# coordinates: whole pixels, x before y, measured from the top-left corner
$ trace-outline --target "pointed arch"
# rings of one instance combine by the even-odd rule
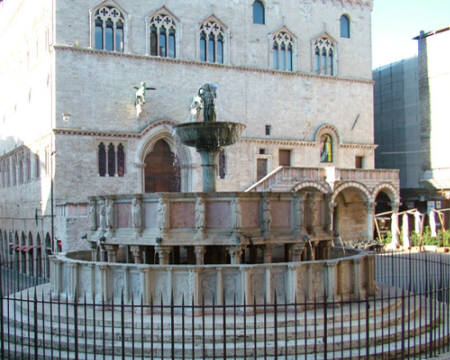
[[[228,55],[227,47],[229,43],[228,27],[213,14],[204,20],[199,25],[198,39],[199,41],[199,58],[201,61],[222,64],[229,62],[226,59]]]
[[[179,31],[180,33],[179,19],[168,9],[164,5],[162,7],[148,15],[145,20],[146,24],[146,51],[148,55],[164,57],[176,58],[179,53]]]
[[[145,188],[145,159],[149,153],[153,150],[156,143],[160,140],[164,140],[168,145],[172,153],[176,154],[180,166],[181,186],[181,191],[186,192],[192,191],[192,169],[193,167],[191,151],[188,147],[178,143],[176,138],[173,135],[174,131],[173,127],[175,123],[166,119],[150,125],[142,131],[142,137],[137,148],[135,162],[141,169],[142,173],[141,178],[141,182],[142,186],[141,191],[144,192]]]
[[[128,26],[128,14],[119,4],[116,0],[105,0],[89,10],[90,18],[91,48],[117,52],[123,52],[127,50]]]
[[[337,50],[337,41],[326,32],[324,32],[318,36],[313,39],[311,45],[312,52],[311,52],[313,68],[313,72],[322,75],[336,76],[337,62],[336,58]]]
[[[272,68],[279,70],[294,71],[294,63],[296,44],[296,37],[286,26],[282,26],[281,28],[271,34],[271,40],[272,58],[273,60],[272,64]]]

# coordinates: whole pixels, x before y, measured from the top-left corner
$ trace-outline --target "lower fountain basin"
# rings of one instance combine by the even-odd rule
[[[199,150],[210,151],[218,151],[223,147],[236,143],[246,126],[244,124],[231,122],[192,122],[190,123],[184,123],[175,126],[176,133],[179,137],[182,143],[187,146],[194,147]]]

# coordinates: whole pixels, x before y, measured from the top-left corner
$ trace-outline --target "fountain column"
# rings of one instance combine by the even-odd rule
[[[220,150],[215,151],[207,150],[209,151],[198,150],[202,161],[201,165],[202,169],[202,176],[203,192],[216,192],[216,183],[215,179],[216,175],[216,164],[217,156]]]
[[[374,218],[375,206],[374,202],[370,201],[366,201],[368,202],[365,202],[366,208],[366,227],[367,239],[367,243],[371,243],[373,240],[373,224]]]

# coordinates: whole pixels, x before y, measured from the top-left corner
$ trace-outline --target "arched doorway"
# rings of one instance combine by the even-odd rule
[[[333,231],[337,239],[338,244],[350,247],[363,248],[372,245],[373,235],[373,208],[370,199],[370,193],[364,186],[358,183],[350,182],[352,183],[345,183],[336,189],[333,196],[334,209],[333,214]]]
[[[144,161],[145,171],[144,169],[145,192],[179,192],[181,188],[181,183],[180,168],[178,160],[176,156],[171,150],[167,142],[162,139],[157,141],[153,147],[152,151],[147,154]]]

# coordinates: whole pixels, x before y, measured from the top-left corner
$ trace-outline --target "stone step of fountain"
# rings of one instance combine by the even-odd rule
[[[224,320],[227,331],[240,330],[244,327],[244,320],[248,331],[252,331],[255,323],[258,331],[264,328],[273,329],[276,322],[278,328],[293,328],[297,323],[297,328],[300,332],[305,325],[310,326],[314,325],[320,330],[324,325],[324,311],[326,310],[326,321],[329,328],[333,327],[352,331],[358,326],[365,326],[365,321],[362,325],[357,323],[354,319],[373,319],[374,323],[382,323],[388,321],[401,321],[401,299],[392,299],[386,302],[372,301],[368,303],[369,312],[367,317],[365,303],[323,308],[310,309],[305,311],[296,310],[292,307],[286,312],[283,306],[279,306],[276,314],[267,307],[268,311],[265,315],[261,313],[248,312],[246,317],[241,313],[228,312],[224,315],[220,313],[214,315],[207,313],[202,317],[201,312],[192,318],[189,313],[185,315],[185,328],[194,328],[194,332],[204,328],[206,333],[211,332],[213,328],[223,328]],[[99,328],[124,327],[125,331],[140,330],[140,324],[144,323],[144,330],[148,330],[152,326],[155,331],[159,331],[162,325],[166,328],[168,321],[172,324],[171,314],[166,312],[162,317],[158,307],[155,307],[153,317],[147,310],[145,314],[125,310],[123,319],[120,314],[120,305],[114,313],[109,307],[95,306],[87,306],[85,311],[83,303],[78,305],[77,312],[77,323],[80,328],[85,325],[90,327],[95,325]],[[67,306],[61,299],[48,299],[44,305],[40,304],[37,309],[39,322],[43,321],[50,327],[54,316],[58,317],[63,326],[74,326],[74,309],[72,305]],[[16,319],[26,318],[34,318],[34,306],[28,295],[14,301],[8,301],[9,308],[4,304],[3,314],[11,319],[15,313]],[[182,314],[173,313],[173,326],[176,331],[180,331],[182,327]],[[412,317],[419,310],[420,302],[418,298],[416,305],[410,304],[413,309],[404,318]],[[136,307],[137,312],[141,309]]]
[[[38,332],[34,333],[34,327],[27,327],[28,313],[23,313],[23,308],[16,307],[14,312],[9,308],[9,321],[5,321],[4,332],[4,337],[11,343],[19,344],[25,354],[27,345],[33,346],[35,340],[49,351],[53,346],[74,352],[76,345],[82,352],[93,353],[114,353],[119,354],[124,347],[127,354],[141,351],[143,339],[144,353],[151,352],[152,343],[155,356],[162,356],[161,351],[163,346],[165,353],[170,353],[170,340],[172,335],[167,328],[161,336],[161,331],[156,331],[153,338],[148,334],[141,339],[139,329],[134,335],[134,340],[129,329],[116,328],[113,335],[112,328],[105,328],[105,332],[88,325],[84,326],[79,324],[77,329],[78,343],[75,343],[74,323],[68,322],[67,326],[57,327],[49,321],[38,324]],[[408,315],[398,316],[398,307],[386,313],[378,314],[372,319],[369,331],[369,339],[375,339],[386,344],[397,341],[396,336],[403,331],[408,337],[417,337],[429,331],[430,327],[425,325],[430,319],[430,315],[423,310],[419,318],[417,310]],[[280,354],[308,353],[324,351],[325,345],[321,325],[307,324],[306,329],[295,334],[294,326],[283,327],[279,326],[277,347]],[[275,352],[274,328],[266,328],[267,334],[264,338],[264,329],[257,327],[255,339],[253,329],[247,329],[246,335],[241,328],[235,336],[226,336],[227,356],[232,356],[236,344],[237,356],[243,356],[245,347],[258,349],[258,353],[263,354],[265,350],[269,355]],[[328,344],[334,343],[336,348],[351,353],[351,348],[355,346],[359,348],[366,346],[366,330],[365,325],[354,321],[327,324]],[[213,339],[218,344],[217,355],[223,348],[224,337],[220,326],[215,331],[214,338],[211,330],[196,333],[194,337],[194,355],[198,358],[203,358],[203,342],[205,347],[207,356],[212,356]],[[183,355],[181,340],[184,335],[177,330],[174,334],[174,348],[178,357]],[[186,357],[192,357],[192,350],[189,346],[192,342],[192,336],[185,335],[185,353]],[[434,310],[432,327],[439,328],[439,311]],[[369,346],[376,346],[373,340],[369,340]],[[402,323],[408,319],[406,330]],[[105,345],[101,339],[105,337]],[[441,333],[435,330],[436,335]],[[94,341],[94,333],[97,341]]]
[[[189,358],[205,359],[219,358],[242,359],[255,357],[255,350],[257,358],[274,358],[275,353],[283,358],[294,359],[302,358],[307,359],[360,359],[365,357],[367,350],[371,358],[395,358],[400,356],[404,358],[408,355],[413,355],[428,350],[431,343],[441,348],[449,342],[449,338],[442,335],[445,331],[439,325],[433,328],[430,339],[430,332],[414,332],[402,342],[393,335],[389,337],[377,337],[375,343],[375,334],[369,332],[369,340],[368,345],[365,337],[352,337],[346,336],[340,344],[336,342],[334,347],[330,344],[336,340],[328,336],[326,344],[322,338],[315,341],[308,339],[304,342],[292,340],[285,341],[281,340],[276,343],[272,341],[247,343],[239,342],[227,344],[225,355],[223,346],[217,346],[214,352],[211,344],[196,343],[192,352],[192,347],[188,344],[184,349],[178,344],[174,344],[173,350],[170,344],[166,344],[163,351],[155,344],[146,343],[142,348],[139,343],[122,342],[116,338],[113,355],[113,347],[110,340],[103,344],[100,340],[96,345],[83,343],[83,339],[79,338],[76,355],[72,336],[68,342],[67,338],[61,338],[61,347],[58,338],[47,335],[45,339],[38,337],[37,357],[36,358],[35,337],[21,338],[15,334],[14,338],[6,333],[4,334],[5,342],[4,350],[8,358],[22,358],[39,359],[60,358],[69,359],[82,358],[93,359],[94,355],[103,359],[121,358],[126,359],[133,359],[132,354],[139,359],[143,353],[146,359]],[[51,347],[52,343],[59,346]]]

